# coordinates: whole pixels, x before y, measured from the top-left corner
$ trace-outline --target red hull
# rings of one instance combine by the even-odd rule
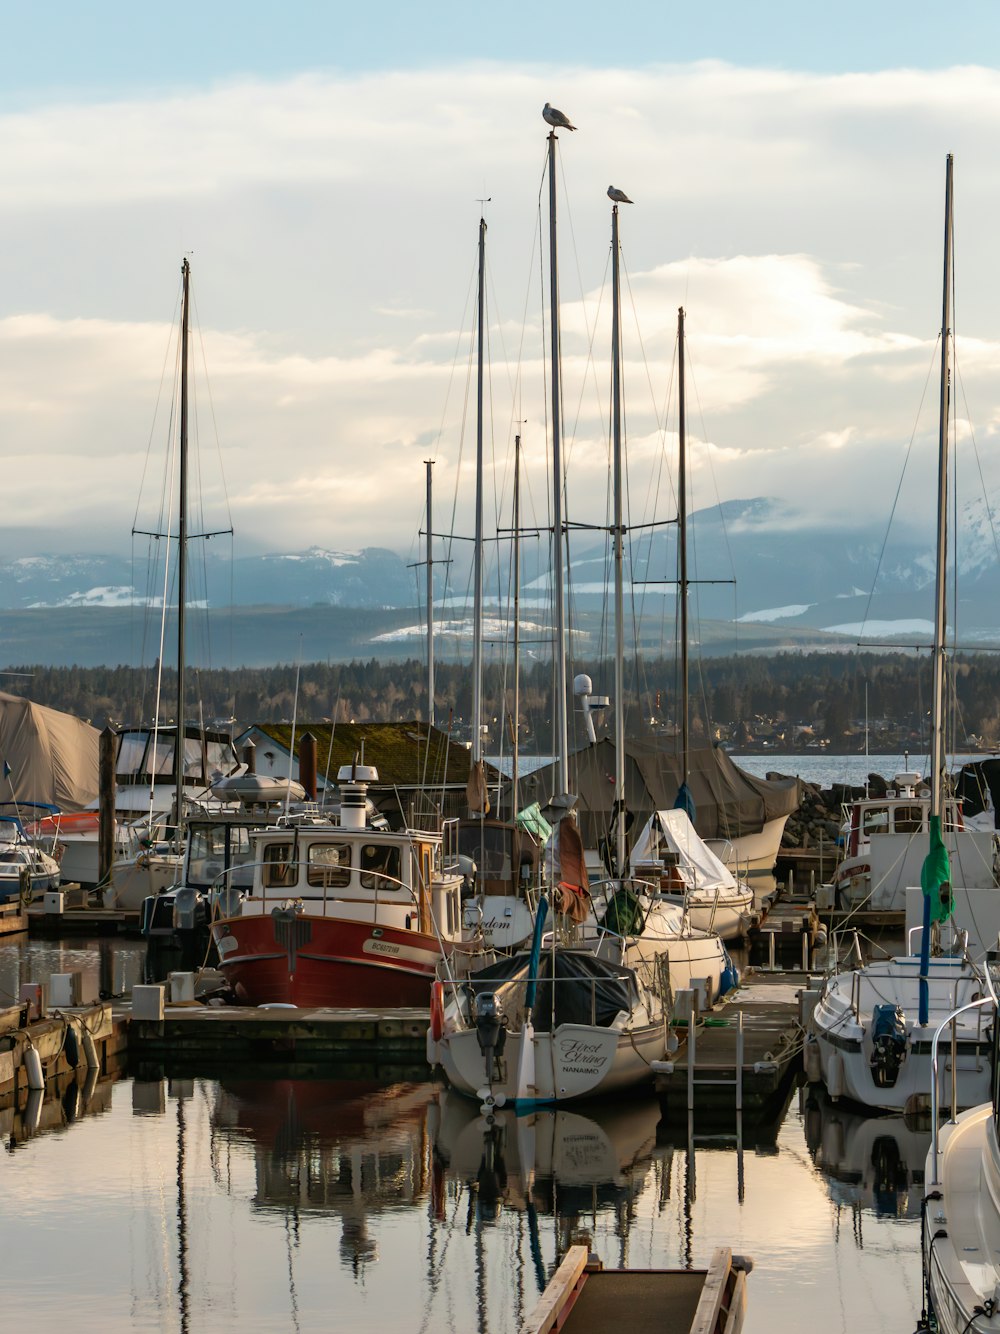
[[[282,1003],[305,1007],[428,1007],[429,989],[441,956],[437,938],[420,932],[304,914],[278,923],[270,916],[237,917],[217,923],[212,927],[222,970],[242,1002],[251,1005]]]

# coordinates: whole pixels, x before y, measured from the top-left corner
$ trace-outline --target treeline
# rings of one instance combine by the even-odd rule
[[[802,725],[835,741],[861,726],[867,714],[874,732],[885,723],[924,736],[931,704],[931,666],[928,658],[909,655],[792,653],[769,656],[706,658],[691,666],[691,722],[695,735],[734,735],[740,728],[759,734],[769,726],[787,729]],[[345,664],[327,663],[188,672],[187,717],[242,727],[251,722],[289,721],[296,709],[299,720],[388,721],[427,716],[426,666],[420,661],[382,661],[373,659]],[[176,674],[123,667],[61,668],[27,664],[3,676],[3,689],[86,719],[95,724],[148,722],[158,710],[163,720],[176,717]],[[949,663],[948,690],[954,736],[960,745],[970,733],[991,743],[1000,737],[1000,656],[983,654],[957,657]],[[671,659],[631,661],[626,670],[626,715],[629,734],[676,725],[679,694],[677,666]],[[551,746],[551,666],[542,662],[521,670],[520,689],[521,734],[543,753]],[[441,663],[435,675],[436,720],[461,735],[471,712],[471,681],[468,667]],[[491,665],[484,675],[484,716],[495,732],[508,725],[514,683],[509,671]],[[589,674],[596,694],[613,694],[613,672],[609,662],[574,663],[573,672]]]

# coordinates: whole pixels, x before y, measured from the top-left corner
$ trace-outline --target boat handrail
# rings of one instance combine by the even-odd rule
[[[938,1043],[945,1029],[952,1026],[952,1093],[950,1121],[955,1121],[957,1114],[957,1062],[956,1041],[957,1033],[955,1022],[961,1014],[973,1009],[997,1004],[992,994],[967,1003],[953,1011],[939,1025],[934,1034],[931,1044],[931,1125],[932,1188],[940,1185],[938,1170],[939,1162],[938,1137],[939,1133],[938,1060]]]

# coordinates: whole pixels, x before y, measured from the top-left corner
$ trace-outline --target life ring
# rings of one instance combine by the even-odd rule
[[[438,980],[432,983],[430,1001],[430,1026],[432,1038],[435,1042],[440,1041],[444,1033],[444,984]]]

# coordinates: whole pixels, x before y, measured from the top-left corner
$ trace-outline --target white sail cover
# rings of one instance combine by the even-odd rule
[[[70,715],[20,697],[0,692],[0,802],[42,802],[57,806],[64,811],[80,811],[98,796],[99,733],[98,729]]]
[[[733,888],[736,884],[733,875],[697,834],[686,811],[677,808],[654,812],[640,833],[632,849],[631,860],[633,867],[640,863],[659,860],[666,853],[675,853],[678,870],[689,889]]]

